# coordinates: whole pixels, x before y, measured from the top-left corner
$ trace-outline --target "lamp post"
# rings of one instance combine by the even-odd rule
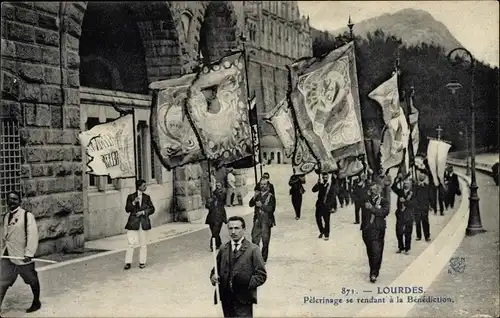
[[[460,126],[464,127],[464,131],[460,131],[459,133],[461,137],[465,140],[466,154],[466,175],[469,176],[470,176],[470,172],[469,157],[470,156],[469,149],[468,140],[469,136],[468,131],[468,127],[467,123],[462,122],[461,124],[463,124]]]
[[[466,66],[471,72],[470,104],[471,120],[471,178],[469,202],[469,214],[468,225],[466,231],[467,237],[486,232],[482,225],[479,206],[479,199],[477,190],[478,188],[476,180],[475,155],[475,116],[474,93],[474,59],[471,53],[467,50],[463,48],[454,48],[448,55],[448,59],[454,67],[456,64],[470,64]],[[458,82],[453,82],[455,83],[461,86]]]

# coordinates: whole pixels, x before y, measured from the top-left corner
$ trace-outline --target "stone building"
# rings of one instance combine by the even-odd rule
[[[271,110],[286,96],[288,79],[286,65],[301,57],[312,56],[312,47],[311,28],[309,22],[309,17],[301,16],[296,1],[244,1],[245,24],[247,35],[247,48],[249,59],[249,76],[250,90],[256,93],[258,111],[262,119],[262,114]],[[274,163],[278,163],[278,152],[281,156],[280,163],[287,162],[287,158],[282,155],[282,146],[272,126],[259,119],[262,154],[270,157],[263,158],[265,163],[269,161],[275,152]]]
[[[196,67],[200,50],[206,60],[216,60],[230,49],[241,48],[238,37],[244,29],[245,13],[243,3],[227,1],[159,1],[152,2],[3,2],[1,44],[2,105],[0,115],[0,210],[5,213],[5,193],[13,189],[22,190],[23,206],[36,216],[39,229],[39,255],[82,247],[85,241],[122,233],[127,216],[123,209],[126,196],[135,190],[133,179],[110,180],[106,177],[93,177],[84,173],[85,154],[78,140],[79,132],[114,119],[118,116],[113,106],[135,108],[136,114],[139,177],[145,179],[157,210],[153,218],[153,227],[172,221],[174,211],[180,212],[180,219],[188,221],[202,216],[202,184],[206,179],[206,167],[199,163],[169,171],[161,166],[151,146],[149,128],[151,99],[148,89],[149,82],[176,77],[192,71]],[[260,48],[252,59],[252,70],[257,67],[267,80],[283,77],[284,68],[274,66],[301,55],[303,35],[299,30],[305,29],[306,20],[300,19],[295,5],[277,8],[267,0],[257,12],[264,29],[252,37],[255,48]],[[279,98],[273,85],[269,92],[258,94],[270,106]],[[245,171],[235,171],[237,182],[245,192]],[[258,75],[252,77],[252,83],[257,83]],[[268,40],[262,35],[272,32]]]

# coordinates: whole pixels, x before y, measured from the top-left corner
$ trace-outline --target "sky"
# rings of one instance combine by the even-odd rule
[[[334,31],[345,26],[350,15],[353,22],[365,20],[386,13],[393,13],[406,8],[422,9],[428,12],[437,20],[443,23],[461,44],[473,54],[477,60],[483,61],[493,66],[499,66],[499,3],[494,0],[483,0],[479,1],[297,1],[301,15],[309,15],[311,26],[317,29]],[[356,28],[354,25],[354,34]]]

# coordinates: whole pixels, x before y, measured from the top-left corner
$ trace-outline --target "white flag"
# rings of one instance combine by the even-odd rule
[[[443,141],[431,139],[429,141],[427,152],[427,157],[431,174],[434,180],[435,187],[439,185],[439,181],[444,184],[444,175],[448,153],[451,145]]]
[[[134,124],[132,115],[126,115],[108,123],[98,125],[89,130],[79,134],[79,138],[87,154],[87,173],[92,175],[103,176],[109,175],[111,179],[135,177],[135,167],[136,165],[134,153]]]

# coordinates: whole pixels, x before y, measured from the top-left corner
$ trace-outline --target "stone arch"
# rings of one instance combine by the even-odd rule
[[[148,83],[169,78],[178,76],[184,73],[189,63],[189,56],[186,55],[185,39],[180,20],[179,14],[169,1],[149,1],[147,2],[133,2],[123,3],[127,8],[128,12],[134,17],[134,21],[137,25],[144,49],[147,81]],[[62,18],[66,32],[71,36],[66,43],[66,51],[68,55],[78,56],[79,45],[82,29],[83,21],[89,5],[95,5],[95,3],[79,2],[67,3],[65,14]],[[68,57],[68,68],[72,69],[79,70],[80,62],[79,57],[75,57],[76,62],[72,63],[71,58]],[[109,3],[106,5],[116,5],[116,3]]]
[[[207,63],[215,61],[219,59],[231,50],[239,48],[239,38],[241,31],[238,25],[238,18],[234,6],[231,1],[211,1],[203,4],[203,15],[198,28],[199,34],[199,39],[198,50],[202,52],[204,62]]]

